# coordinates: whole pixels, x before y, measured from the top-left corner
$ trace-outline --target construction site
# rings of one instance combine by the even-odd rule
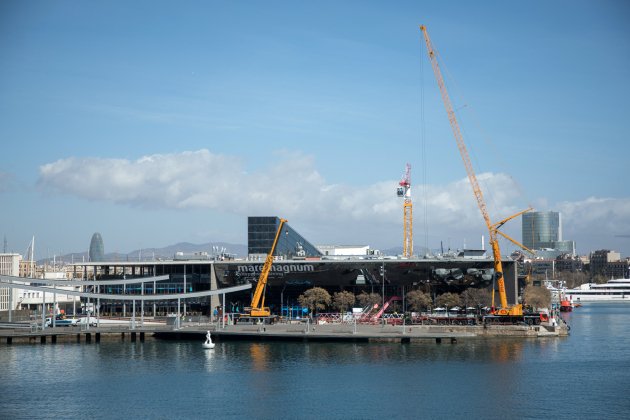
[[[249,324],[270,325],[281,321],[298,322],[306,318],[317,324],[444,325],[472,326],[493,324],[512,325],[539,325],[550,320],[544,313],[523,310],[521,295],[525,282],[517,276],[517,262],[502,256],[499,244],[500,237],[526,251],[530,250],[499,230],[505,223],[532,209],[527,209],[495,222],[491,219],[452,106],[426,26],[420,26],[451,128],[477,204],[488,231],[490,255],[486,255],[485,250],[464,250],[457,255],[416,256],[413,247],[413,211],[411,167],[408,163],[395,193],[402,199],[402,254],[394,257],[366,253],[362,255],[346,255],[319,250],[289,225],[287,220],[277,217],[248,217],[248,260],[178,256],[170,261],[106,262],[84,262],[74,264],[74,278],[83,280],[46,282],[33,289],[55,294],[63,287],[81,297],[80,308],[73,307],[72,314],[90,312],[105,316],[122,317],[135,316],[138,312],[156,319],[174,314],[181,316],[206,316],[225,325]],[[343,291],[355,296],[364,295],[378,296],[378,300],[359,308],[352,306],[336,314],[318,314],[317,307],[301,303],[303,295],[314,288],[322,288],[330,295]],[[491,302],[461,302],[448,308],[436,308],[437,297],[446,293],[459,294],[468,289],[488,290],[492,297]],[[430,298],[430,315],[412,312],[406,303],[406,294],[419,290]],[[92,305],[84,305],[85,296],[92,299]],[[143,305],[138,309],[134,295]],[[42,313],[47,303],[42,301]]]

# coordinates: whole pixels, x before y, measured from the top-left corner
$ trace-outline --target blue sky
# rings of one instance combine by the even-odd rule
[[[248,215],[280,215],[315,244],[368,244],[375,248],[402,246],[402,204],[394,192],[408,161],[412,166],[415,247],[439,248],[441,242],[454,248],[477,245],[486,230],[467,180],[417,25],[427,24],[492,218],[498,220],[527,207],[563,212],[564,239],[575,239],[580,253],[608,247],[630,256],[630,225],[630,191],[627,164],[627,132],[630,62],[630,5],[624,1],[441,2],[319,1],[189,1],[0,2],[0,193],[2,229],[11,251],[23,253],[34,234],[39,257],[87,250],[92,232],[101,232],[107,252],[164,246],[183,241],[198,243],[223,241],[246,244]],[[520,220],[514,220],[504,230],[520,241]]]

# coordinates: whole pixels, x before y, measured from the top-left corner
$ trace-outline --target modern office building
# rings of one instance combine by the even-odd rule
[[[576,255],[576,249],[575,242],[571,240],[563,240],[561,212],[547,211],[545,212],[530,212],[522,214],[522,243],[530,249],[536,250],[539,257],[552,259],[564,254]]]
[[[530,212],[522,214],[522,244],[531,249],[554,248],[553,243],[562,240],[561,216],[559,212],[548,211],[544,212]]]
[[[100,233],[96,232],[92,236],[89,249],[89,260],[93,262],[97,262],[104,261],[104,247],[103,240]]]

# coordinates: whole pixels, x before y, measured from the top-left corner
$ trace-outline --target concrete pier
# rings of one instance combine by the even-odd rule
[[[14,329],[0,329],[0,343],[13,344],[17,342],[25,342],[46,344],[49,336],[51,344],[71,340],[76,336],[76,342],[81,343],[81,335],[85,334],[85,343],[92,343],[92,334],[97,344],[105,337],[117,337],[124,342],[128,333],[131,342],[144,341],[147,333],[159,339],[182,340],[204,340],[207,331],[211,331],[212,337],[218,341],[234,340],[257,341],[294,341],[307,342],[316,341],[339,342],[377,342],[382,341],[406,344],[420,340],[433,340],[437,345],[448,339],[451,344],[457,344],[460,340],[477,339],[493,339],[505,337],[518,338],[559,337],[568,336],[568,328],[565,323],[559,326],[537,325],[488,325],[484,326],[430,325],[378,325],[339,323],[320,324],[303,323],[284,323],[257,325],[227,325],[223,328],[214,324],[189,324],[177,329],[172,326],[135,327],[132,331],[128,326],[90,328],[89,331],[79,331],[70,327],[50,328],[42,330]]]
[[[567,329],[539,326],[516,325],[498,326],[435,326],[413,325],[401,326],[353,324],[327,324],[321,325],[299,324],[274,324],[272,325],[230,325],[223,328],[209,328],[191,327],[174,330],[155,331],[155,338],[179,340],[197,340],[204,337],[208,328],[216,341],[237,340],[260,341],[300,341],[304,342],[315,341],[341,342],[345,341],[356,342],[374,342],[383,341],[398,342],[404,344],[419,340],[433,340],[440,345],[444,339],[453,344],[457,344],[459,340],[468,339],[502,337],[517,337],[528,338],[560,336],[568,335]]]

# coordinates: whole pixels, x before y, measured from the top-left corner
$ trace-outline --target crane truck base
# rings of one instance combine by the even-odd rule
[[[506,314],[504,315],[487,315],[483,317],[483,326],[490,325],[540,325],[542,321],[543,323],[549,319],[543,316],[546,314],[532,313],[527,314],[515,315]]]

